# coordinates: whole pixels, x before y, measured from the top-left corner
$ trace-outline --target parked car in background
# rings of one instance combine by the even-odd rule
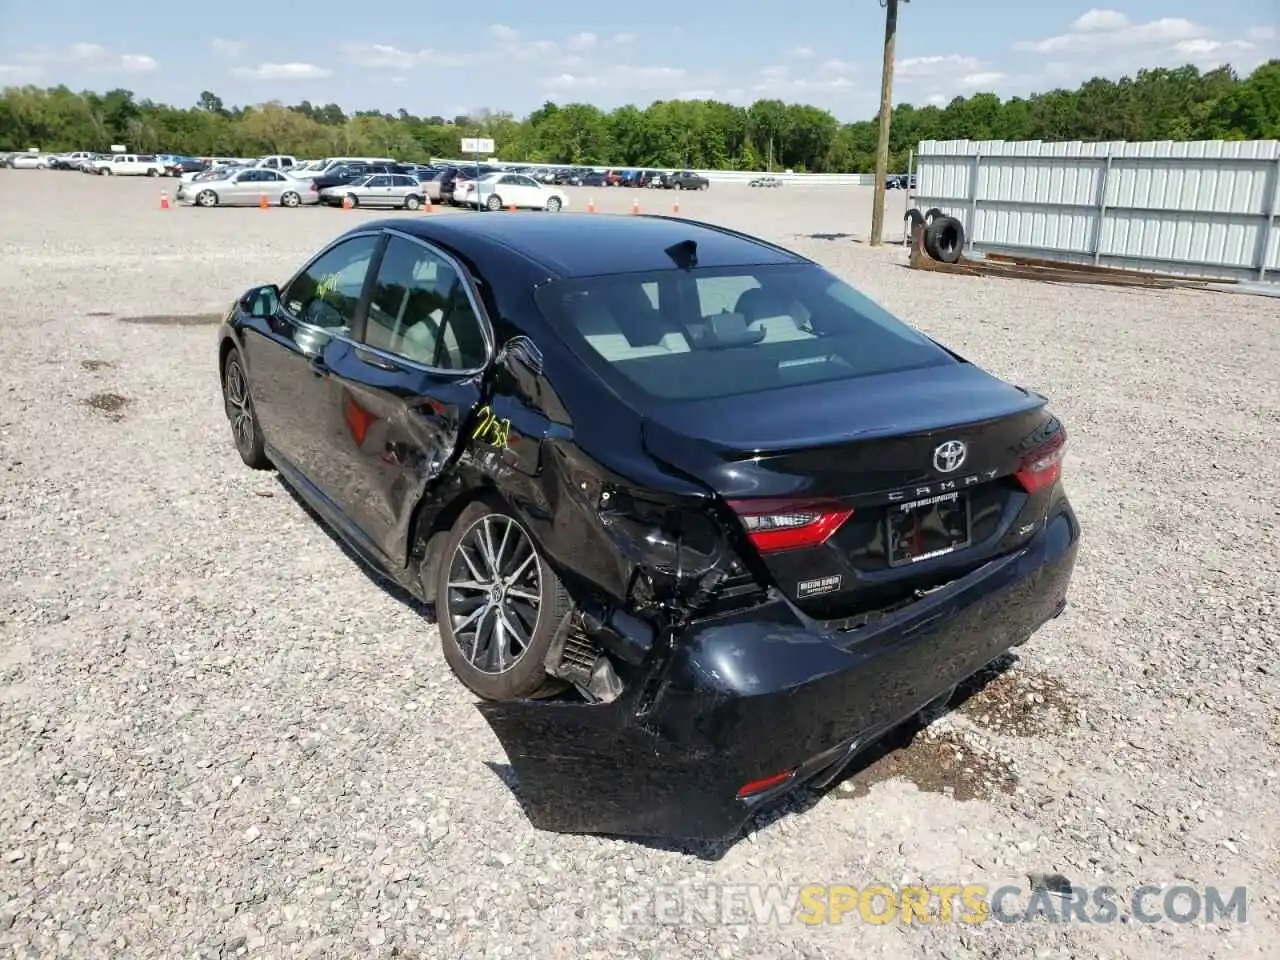
[[[903,174],[887,176],[885,182],[885,188],[891,190],[912,189],[916,189],[916,175],[910,175]]]
[[[9,158],[8,166],[14,169],[47,169],[53,161],[53,156],[48,154],[32,153],[15,153]]]
[[[165,165],[165,176],[181,178],[186,174],[196,174],[210,169],[210,165],[203,160],[187,157],[171,158]]]
[[[598,171],[591,171],[582,175],[578,185],[592,187],[601,187],[608,186],[607,178],[605,173]]]
[[[321,204],[340,206],[349,200],[352,207],[400,208],[412,210],[419,209],[425,202],[426,196],[423,184],[410,174],[398,174],[385,173],[369,175],[344,185],[334,186],[318,190]]]
[[[710,182],[706,177],[691,171],[686,170],[672,173],[664,177],[664,184],[668,189],[685,190],[709,190]]]
[[[482,164],[477,167],[472,165],[460,165],[454,169],[454,176],[449,188],[448,202],[455,204],[459,202],[457,198],[460,187],[472,182],[478,177],[482,178],[491,174],[505,172],[501,168],[486,164]]]
[[[304,165],[293,173],[300,179],[312,179],[331,172],[342,166],[366,164],[392,164],[396,162],[394,158],[384,157],[331,157],[314,161]]]
[[[94,158],[95,154],[88,151],[77,151],[58,155],[52,159],[49,165],[50,169],[71,171],[80,169],[81,164]]]
[[[269,205],[288,207],[319,204],[319,194],[313,182],[297,179],[277,171],[257,167],[241,169],[225,169],[205,179],[180,183],[176,192],[178,202],[204,207],[250,205],[260,204],[264,194]]]
[[[516,173],[495,172],[482,177],[477,181],[470,181],[455,185],[454,203],[497,211],[512,206],[524,209],[534,209],[557,212],[568,205],[568,197],[564,192],[552,186],[541,184],[529,176]]]
[[[773,176],[765,176],[755,178],[749,181],[749,186],[753,187],[772,188],[776,188],[782,186],[783,182],[780,178]]]
[[[93,171],[99,175],[160,177],[164,172],[163,164],[153,155],[121,153],[112,155],[107,159],[93,161]]]

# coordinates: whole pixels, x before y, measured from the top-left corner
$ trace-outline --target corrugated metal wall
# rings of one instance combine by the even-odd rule
[[[1111,142],[965,141],[925,141],[919,144],[917,206],[923,211],[935,207],[963,222],[972,249],[1037,255],[1066,261],[1210,276],[1280,281],[1280,141]]]

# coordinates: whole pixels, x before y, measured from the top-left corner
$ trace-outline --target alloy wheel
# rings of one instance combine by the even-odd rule
[[[517,664],[529,648],[538,625],[542,602],[542,575],[537,551],[527,534],[514,519],[494,512],[478,519],[460,539],[451,560],[445,605],[456,644],[470,665],[482,673],[494,675],[508,671]]]
[[[255,434],[254,416],[246,378],[238,360],[234,359],[228,363],[226,375],[226,408],[237,447],[243,452],[253,450]]]

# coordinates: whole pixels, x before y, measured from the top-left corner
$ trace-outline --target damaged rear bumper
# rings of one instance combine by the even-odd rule
[[[675,838],[727,839],[737,835],[756,810],[803,783],[822,785],[839,776],[862,749],[1025,639],[1063,609],[1077,550],[1080,527],[1065,500],[1038,535],[1020,552],[991,562],[895,614],[852,632],[825,632],[781,600],[734,615],[695,622],[680,637],[651,698],[642,704],[635,688],[609,704],[529,701],[481,704],[479,709],[502,743],[518,780],[517,792],[533,825],[549,831]]]

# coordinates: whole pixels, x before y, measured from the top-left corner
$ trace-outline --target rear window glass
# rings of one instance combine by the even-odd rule
[[[663,400],[693,400],[740,395],[803,384],[842,380],[958,362],[951,354],[821,267],[809,264],[663,271],[557,281],[540,288],[536,295],[541,311],[581,358],[618,391]]]

